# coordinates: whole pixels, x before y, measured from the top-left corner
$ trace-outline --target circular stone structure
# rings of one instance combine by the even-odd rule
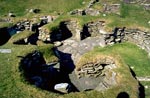
[[[88,63],[86,63],[77,68],[76,69],[73,74],[70,75],[70,77],[72,81],[73,84],[77,87],[79,91],[83,91],[92,90],[94,89],[99,91],[104,90],[111,87],[117,83],[116,78],[116,74],[117,74],[113,69],[117,68],[117,66],[114,59],[110,57],[102,57],[95,61],[88,61]]]

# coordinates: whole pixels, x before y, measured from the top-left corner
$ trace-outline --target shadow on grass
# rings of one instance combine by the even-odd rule
[[[68,83],[70,85],[71,89],[68,90],[68,94],[70,92],[75,92],[79,90],[72,84],[70,80],[69,75],[75,68],[75,67],[71,58],[71,54],[63,53],[57,50],[57,48],[53,49],[59,53],[59,57],[60,61],[58,62],[53,62],[49,64],[46,64],[45,60],[44,60],[43,56],[40,52],[36,51],[27,55],[28,56],[22,57],[21,57],[22,59],[20,63],[20,67],[19,68],[26,81],[27,81],[31,84],[35,85],[40,88],[46,90],[55,92],[59,92],[58,91],[54,89],[56,84],[64,83]],[[62,94],[64,93],[60,92],[58,93]]]
[[[138,81],[139,85],[139,98],[145,98],[145,89],[143,85],[139,82]],[[133,77],[136,79],[137,79],[136,76],[135,72],[130,68],[130,72],[131,72]]]
[[[8,42],[8,41],[11,37],[8,31],[7,32],[7,27],[3,28],[0,28],[0,46],[3,45]]]
[[[120,92],[117,97],[118,98],[130,98],[128,94],[125,92]]]
[[[51,42],[60,41],[66,40],[67,39],[73,36],[72,32],[69,30],[66,23],[68,21],[64,21],[60,23],[58,27],[55,27],[53,28],[50,36]]]

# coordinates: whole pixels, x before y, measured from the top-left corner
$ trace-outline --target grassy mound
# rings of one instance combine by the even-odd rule
[[[20,40],[23,40],[29,37],[33,34],[35,34],[35,33],[30,31],[25,30],[25,31],[20,32],[22,33],[15,34],[14,37],[13,35],[9,41],[10,43],[14,43]]]
[[[98,61],[106,57],[108,58],[112,58],[114,59],[117,66],[117,68],[116,69],[112,69],[113,71],[117,73],[116,80],[117,78],[117,85],[116,85],[110,89],[105,92],[103,92],[103,97],[105,98],[109,98],[111,96],[113,98],[117,98],[117,95],[121,92],[126,92],[129,96],[130,98],[134,98],[138,97],[138,84],[137,82],[132,75],[131,72],[130,68],[127,66],[124,60],[121,59],[123,58],[120,54],[113,51],[112,53],[111,49],[114,48],[121,48],[121,45],[119,46],[120,45],[116,46],[118,45],[110,47],[109,46],[110,51],[109,52],[105,49],[109,47],[107,47],[103,49],[96,48],[96,49],[88,53],[87,52],[84,56],[83,55],[79,61],[77,66],[75,67],[78,69],[84,65],[89,63]],[[127,43],[124,43],[125,46],[125,44],[127,45]],[[129,48],[129,49],[131,48],[127,46]],[[131,50],[133,50],[132,48]],[[130,44],[129,45],[130,47]]]

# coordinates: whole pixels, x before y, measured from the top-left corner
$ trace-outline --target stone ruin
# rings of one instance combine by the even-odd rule
[[[105,33],[104,31],[105,21],[97,21],[93,22],[90,22],[84,25],[83,29],[83,33],[85,32],[90,34],[91,37],[94,37],[102,35],[104,33],[105,35],[106,31]],[[84,31],[84,29],[85,29],[85,30]],[[86,31],[86,29],[87,29],[87,30]],[[83,36],[84,36],[85,35],[83,35]]]
[[[100,15],[100,11],[96,9],[92,8],[93,5],[99,2],[99,0],[91,0],[88,5],[87,5],[85,9],[78,9],[74,10],[69,13],[71,15],[81,15],[79,16],[87,15],[96,16]]]
[[[125,27],[121,28],[116,27],[113,31],[112,33],[108,34],[105,35],[105,41],[106,45],[112,45],[116,43],[120,43],[124,41],[125,33]]]
[[[44,39],[48,39],[49,42],[50,40],[50,36],[48,35],[47,37],[47,35],[43,37],[44,33],[43,35],[40,34],[42,33],[41,32],[43,33],[40,28],[41,27],[48,23],[52,22],[52,21],[57,17],[53,16],[47,15],[49,16],[43,16],[38,19],[40,20],[39,22],[37,17],[32,19],[25,19],[21,20],[14,25],[10,27],[6,28],[8,27],[4,28],[0,28],[4,31],[0,31],[6,33],[8,34],[7,35],[8,35],[10,40],[11,36],[17,33],[21,33],[25,31],[30,32],[35,32],[32,35],[27,38],[26,38],[19,40],[18,40],[12,44],[19,44],[17,45],[26,44],[32,44],[36,45],[37,40],[41,40],[41,37],[42,35],[42,37],[43,41]],[[1,21],[7,22],[7,20],[2,19]],[[6,29],[5,31],[2,29]],[[6,34],[4,35],[3,33],[3,36],[5,36]],[[8,22],[10,22],[9,20]],[[31,41],[28,41],[29,40]]]
[[[144,9],[149,11],[150,9],[150,4],[143,4],[141,5],[145,8]]]
[[[150,35],[148,32],[144,32],[136,29],[135,30],[131,29],[127,29],[124,27],[116,27],[113,31],[109,33],[105,31],[104,32],[105,21],[100,21],[90,22],[86,24],[81,29],[78,25],[78,22],[74,20],[74,21],[68,20],[70,21],[65,21],[61,22],[58,29],[57,28],[55,32],[52,33],[56,34],[54,38],[56,38],[53,43],[57,42],[63,46],[59,48],[59,52],[55,52],[55,53],[60,60],[62,62],[55,62],[47,64],[46,63],[42,57],[42,56],[39,52],[32,53],[25,57],[21,60],[21,64],[22,66],[26,66],[27,70],[25,69],[26,77],[25,75],[26,78],[30,83],[35,85],[40,88],[56,92],[62,93],[66,93],[80,91],[94,90],[101,91],[108,89],[112,87],[117,84],[117,74],[113,69],[117,69],[117,64],[113,58],[107,57],[101,58],[96,61],[86,63],[72,71],[72,73],[64,73],[61,68],[62,65],[70,65],[70,63],[65,63],[67,62],[71,59],[65,58],[64,54],[60,54],[60,52],[69,53],[73,55],[73,61],[77,64],[78,61],[81,56],[82,55],[92,49],[94,49],[92,47],[99,45],[101,41],[96,39],[104,39],[105,43],[103,46],[110,45],[112,45],[116,43],[120,43],[124,41],[129,41],[134,43],[145,49],[148,53],[150,44]],[[62,32],[69,32],[67,33],[72,35],[65,38],[60,38],[64,36]],[[63,70],[68,70],[66,66]],[[80,50],[76,51],[75,47],[79,49]],[[97,36],[101,36],[102,37],[97,37]],[[49,35],[52,39],[51,35]],[[63,48],[62,50],[61,52],[61,48]],[[84,39],[83,37],[84,34]],[[77,52],[72,52],[75,51]],[[78,56],[76,55],[79,54]]]
[[[135,3],[139,4],[143,4],[150,3],[150,1],[148,0],[123,0],[124,3],[135,4]]]
[[[105,21],[99,21],[101,20],[90,22],[89,22],[83,25],[83,27],[79,26],[79,24],[77,20],[69,20],[60,22],[60,24],[57,29],[51,31],[51,32],[43,27],[43,25],[53,20],[53,17],[45,16],[40,18],[41,22],[39,23],[32,24],[32,21],[28,20],[21,21],[19,22],[14,26],[10,28],[7,28],[8,33],[12,36],[14,32],[18,32],[19,33],[21,31],[27,30],[36,32],[35,36],[31,36],[36,38],[36,40],[39,40],[45,42],[53,42],[51,43],[58,41],[63,41],[69,38],[70,38],[77,41],[85,40],[83,39],[90,37],[95,37],[100,36],[104,38],[105,40],[105,45],[113,45],[113,44],[122,42],[127,41],[132,42],[149,52],[150,49],[149,44],[149,32],[145,32],[137,29],[128,29],[124,27],[117,27],[111,32],[107,32],[104,30],[105,26]],[[23,42],[27,43],[27,39],[23,39],[25,40]],[[29,38],[31,39],[35,39],[35,38]],[[36,42],[32,42],[35,44],[36,44]],[[63,43],[59,44],[62,45],[62,44]]]
[[[59,38],[56,37],[57,42],[59,39],[66,39],[67,38],[62,38],[60,37],[66,36],[62,33],[64,32],[67,33],[67,31],[69,36],[69,32],[71,36],[69,37],[66,37],[68,38],[75,39],[73,40],[80,41],[88,37],[94,37],[107,33],[102,29],[104,29],[105,23],[105,21],[102,21],[90,22],[86,24],[82,27],[80,27],[78,21],[74,20],[69,20],[67,21],[61,22],[63,23],[62,26],[60,22],[60,24],[58,29],[59,29],[55,34],[55,36],[59,36],[60,38]],[[52,36],[51,33],[50,36]],[[50,40],[52,40],[51,38]],[[47,33],[48,35],[48,32]]]
[[[81,40],[80,36],[81,28],[79,26],[77,21],[73,20],[66,20],[68,21],[64,21],[60,22],[60,23],[57,29],[51,30],[53,31],[49,31],[46,29],[41,27],[40,29],[39,27],[39,38],[38,36],[39,40],[45,41],[49,41],[52,42],[66,40],[68,38],[72,38],[77,40]]]
[[[50,35],[48,31],[45,29],[43,29],[42,27],[37,30],[39,30],[39,34],[38,39],[44,41],[52,41],[50,39]]]
[[[101,14],[101,13],[105,13],[108,14],[112,13],[120,15],[120,10],[121,4],[119,3],[107,4],[109,3],[98,1],[100,0],[91,0],[87,6],[83,9],[77,9],[70,12],[71,15],[79,15],[81,16],[86,15],[97,16]],[[124,3],[131,4],[138,4],[142,6],[144,6],[142,7],[146,10],[150,10],[150,2],[147,0],[142,0],[144,1],[140,0],[123,0]],[[93,8],[93,6],[97,3],[101,3],[103,6],[103,8],[101,10]]]
[[[110,88],[117,83],[116,79],[116,75],[115,71],[112,70],[116,68],[117,68],[115,61],[112,58],[108,57],[102,58],[95,62],[93,62],[87,63],[80,67],[81,68],[76,68],[71,74],[68,70],[69,70],[68,67],[66,72],[65,70],[64,72],[65,68],[63,64],[65,64],[65,66],[71,66],[66,64],[70,64],[71,63],[66,63],[65,59],[63,57],[64,61],[61,58],[62,54],[60,54],[59,53],[61,62],[56,62],[46,63],[41,53],[37,51],[33,51],[35,52],[30,53],[24,57],[20,57],[22,58],[20,64],[20,70],[25,78],[25,80],[34,85],[43,89],[64,94],[65,93],[82,91],[91,90],[95,89],[95,90],[99,91],[104,90]],[[65,63],[61,63],[64,62],[65,60]]]
[[[91,8],[95,3],[99,2],[99,0],[91,0],[88,5],[87,8]]]
[[[103,12],[105,13],[109,13],[107,14],[111,13],[120,14],[120,4],[104,4],[103,7]]]
[[[40,22],[35,21],[38,19],[32,19],[30,20],[26,19],[18,22],[15,26],[16,26],[16,30],[19,31],[27,30],[31,31],[35,31],[35,29],[37,29],[42,26],[53,21],[53,17],[48,15],[49,16],[44,16],[39,18]]]
[[[97,61],[94,63],[90,62],[92,63],[88,63],[84,65],[80,68],[78,68],[76,72],[78,77],[78,78],[87,77],[95,77],[95,78],[101,75],[103,76],[105,74],[103,73],[102,72],[106,66],[110,66],[115,67],[116,66],[114,61],[108,58],[104,58],[104,59]]]
[[[150,51],[150,32],[145,32],[138,29],[127,29],[129,30],[125,30],[125,36],[126,34],[125,39],[125,40],[133,43],[140,47],[142,49],[143,49],[149,53]]]
[[[40,52],[36,51],[35,51],[31,53],[30,53],[24,57],[20,57],[22,58],[20,64],[20,70],[25,78],[26,81],[42,89],[44,89],[50,91],[61,93],[63,94],[66,93],[77,91],[77,90],[74,85],[70,82],[70,80],[68,76],[69,72],[68,74],[69,69],[67,67],[67,71],[64,72],[65,69],[63,63],[59,62],[51,62],[46,64],[45,60],[44,60],[43,56]]]
[[[105,90],[112,87],[113,86],[117,84],[116,77],[117,73],[114,71],[112,70],[118,67],[117,66],[115,62],[112,58],[108,57],[103,57],[105,58],[101,58],[95,62],[90,62],[85,64],[78,68],[76,68],[75,73],[75,75],[70,75],[72,83],[77,87],[79,91],[94,90],[100,91]],[[74,78],[74,79],[72,78],[73,76]]]

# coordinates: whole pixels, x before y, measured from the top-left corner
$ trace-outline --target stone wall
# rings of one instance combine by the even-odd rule
[[[80,16],[85,15],[97,16],[100,15],[100,11],[96,9],[92,8],[92,6],[98,2],[100,1],[98,0],[91,0],[87,6],[83,9],[77,9],[70,12],[71,15],[82,15]]]
[[[88,31],[89,33],[92,37],[102,35],[100,34],[104,34],[107,32],[104,32],[105,21],[96,21],[94,22],[90,22],[86,24],[85,25],[87,29],[87,33]]]
[[[87,6],[87,8],[91,8],[95,3],[99,2],[99,0],[91,0]]]
[[[145,10],[150,10],[150,4],[142,4],[142,6],[143,6]]]
[[[38,39],[44,41],[50,41],[50,34],[49,30],[46,29],[42,27],[40,27],[39,29],[38,27],[39,33]]]
[[[136,4],[134,3],[139,4],[143,4],[150,3],[150,1],[148,0],[123,0],[123,2],[128,3],[134,4],[132,3]]]
[[[75,39],[79,41],[81,40],[80,33],[82,29],[79,25],[78,22],[79,21],[73,20],[69,21],[67,21],[66,24],[67,29],[68,27],[68,31],[69,29],[72,34],[73,39]]]
[[[105,41],[106,45],[112,45],[116,43],[120,43],[126,41],[128,41],[134,43],[143,49],[145,49],[148,53],[150,50],[150,33],[146,32],[136,29],[130,29],[123,27],[118,27],[114,28],[113,32],[106,32],[104,29],[105,25],[105,21],[96,21],[90,22],[86,24],[81,28],[76,20],[70,20],[68,21],[64,21],[63,24],[68,31],[73,34],[72,35],[71,38],[78,41],[82,40],[88,37],[104,36]],[[44,41],[51,41],[49,32],[43,29],[41,31],[39,28],[39,39],[42,39]],[[65,32],[59,28],[59,29],[61,30],[57,30],[63,32]],[[61,37],[63,37],[62,34]]]
[[[114,61],[112,59],[108,58],[103,58],[105,59],[100,59],[100,60],[94,63],[95,62],[88,63],[84,65],[80,68],[77,69],[76,73],[78,78],[87,77],[93,77],[98,78],[96,77],[101,76],[105,74],[103,73],[106,66],[110,66],[115,67],[116,66]]]
[[[103,12],[107,13],[111,13],[120,14],[120,4],[104,4],[103,7]]]
[[[78,41],[79,41],[87,37],[94,37],[98,36],[102,34],[103,34],[107,33],[104,31],[105,21],[98,21],[90,22],[86,24],[81,28],[78,23],[78,22],[74,20],[70,20],[70,21],[65,22],[66,26],[70,31],[73,35],[72,38]]]
[[[124,34],[125,27],[121,28],[117,27],[115,28],[114,28],[113,32],[109,33],[110,34],[105,34],[105,41],[106,45],[112,45],[116,43],[122,43],[120,42],[124,41],[125,33]]]
[[[69,13],[72,15],[77,15],[81,16],[86,15],[96,16],[100,15],[100,11],[96,9],[92,8],[87,8],[85,9],[80,9],[74,10]]]
[[[143,49],[145,49],[148,53],[150,50],[150,34],[149,32],[145,32],[137,29],[127,29],[124,27],[122,28],[118,27],[114,28],[113,32],[111,32],[109,33],[104,30],[105,22],[106,21],[96,21],[90,22],[86,24],[81,28],[78,23],[78,21],[74,20],[67,20],[69,21],[64,21],[60,23],[60,27],[59,27],[57,32],[59,32],[55,34],[54,32],[54,35],[60,37],[60,39],[66,39],[62,37],[64,37],[70,33],[70,36],[67,36],[75,40],[79,41],[85,39],[87,37],[94,37],[103,35],[104,36],[106,45],[111,45],[113,44],[122,42],[127,41],[131,42],[137,45]],[[51,35],[49,31],[42,27],[39,27],[38,30],[39,30],[39,34],[38,39],[44,41],[51,41]],[[34,27],[38,25],[32,25],[32,28],[31,26],[31,22],[28,20],[24,21],[23,21],[16,24],[16,29],[21,30],[31,30],[31,28],[34,29]]]
[[[137,29],[127,29],[124,27],[125,28],[120,28],[116,27],[113,32],[109,34],[105,34],[105,39],[106,45],[112,45],[116,43],[126,42],[125,41],[131,42],[135,44],[149,53],[150,51],[150,32],[145,32],[141,30]]]
[[[150,32],[146,32],[136,29],[129,29],[125,30],[125,40],[131,42],[135,44],[141,48],[145,50],[149,53],[150,51]]]
[[[115,61],[112,58],[108,57],[104,57],[102,58],[101,58],[95,62],[90,61],[92,62],[87,63],[80,67],[76,69],[75,73],[77,77],[77,79],[73,81],[72,79],[72,81],[80,91],[92,89],[94,89],[98,91],[102,91],[108,89],[117,84],[116,78],[116,74],[118,73],[112,70],[117,68]]]
[[[18,22],[17,21],[16,28],[19,32],[20,31],[27,30],[34,31],[35,27],[35,26],[40,27],[48,23],[53,21],[53,17],[48,15],[49,16],[43,16],[39,18],[27,19],[22,20]],[[41,21],[38,21],[39,20]]]

